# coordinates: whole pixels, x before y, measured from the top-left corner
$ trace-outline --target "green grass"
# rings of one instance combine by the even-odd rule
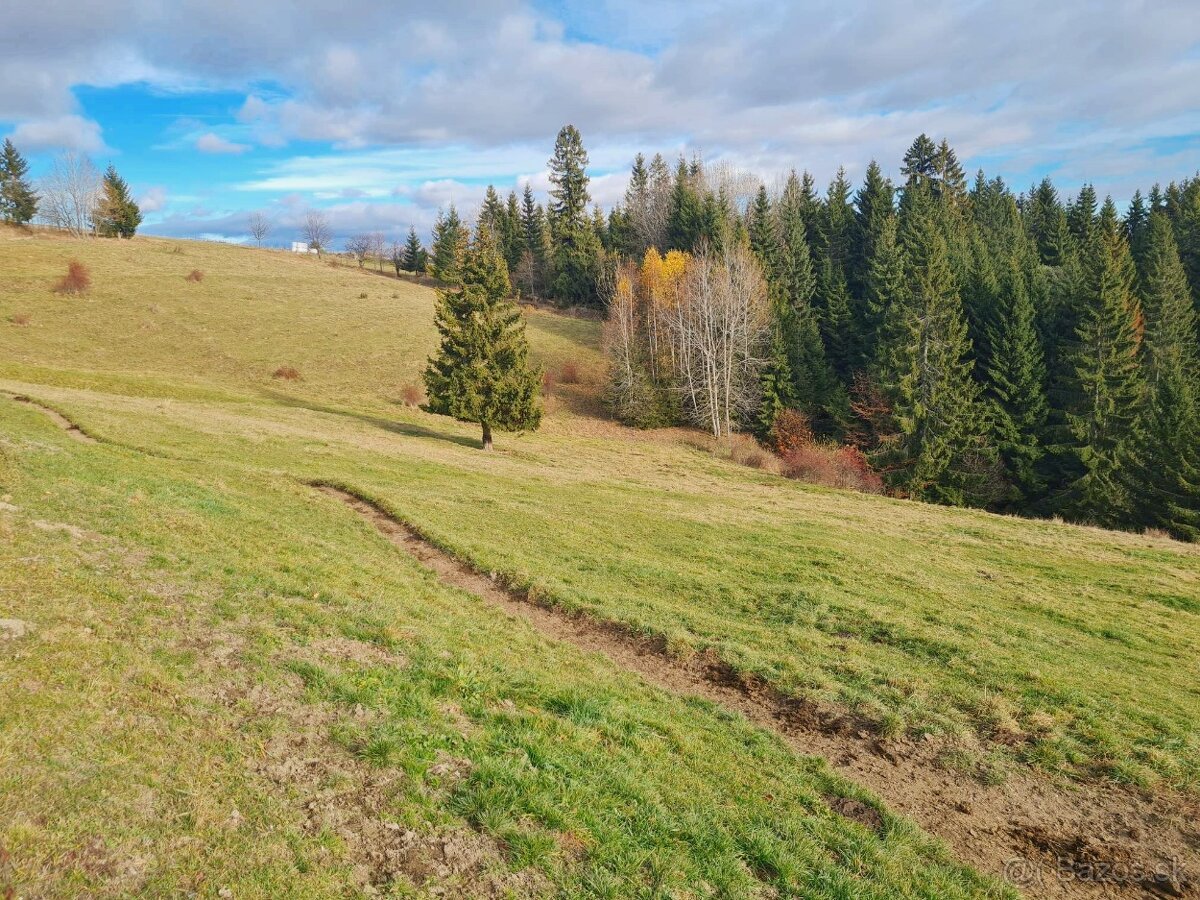
[[[567,892],[624,894],[700,884],[744,896],[764,885],[809,896],[946,896],[989,890],[939,857],[909,826],[890,817],[883,840],[821,812],[828,774],[729,716],[651,692],[599,662],[552,644],[432,582],[345,510],[301,486],[319,478],[352,485],[457,554],[555,602],[665,638],[680,654],[706,649],[790,692],[859,711],[887,733],[951,732],[969,764],[997,780],[1008,765],[1195,793],[1200,787],[1200,552],[1166,540],[940,508],[815,488],[733,466],[662,435],[637,434],[589,417],[600,378],[599,325],[535,312],[526,316],[535,357],[550,368],[579,364],[584,383],[556,388],[555,409],[537,435],[499,435],[497,454],[478,452],[476,429],[398,405],[433,344],[431,291],[416,285],[283,254],[172,241],[84,242],[0,237],[0,389],[38,396],[116,446],[76,446],[31,410],[0,402],[6,484],[21,512],[0,518],[14,535],[4,575],[29,556],[70,575],[92,545],[29,525],[33,517],[93,530],[123,558],[65,579],[33,574],[3,595],[5,614],[37,621],[40,642],[62,622],[110,617],[112,630],[81,649],[69,627],[43,672],[70,681],[60,704],[44,708],[0,747],[0,762],[27,759],[33,744],[73,732],[80,759],[132,741],[142,778],[173,765],[179,774],[257,804],[277,829],[232,836],[229,862],[204,861],[233,879],[241,851],[263,857],[244,874],[261,894],[274,878],[304,870],[295,891],[318,894],[347,877],[346,853],[295,826],[293,804],[246,774],[245,760],[290,722],[241,718],[197,699],[161,707],[178,685],[223,683],[202,651],[182,652],[197,630],[237,636],[242,679],[261,679],[329,713],[320,730],[364,770],[403,773],[394,815],[423,828],[478,828],[495,841],[502,868],[530,867]],[[26,856],[66,855],[96,810],[68,790],[79,759],[26,763],[1,793],[15,809],[39,796],[63,830],[52,840],[22,838]],[[207,826],[198,814],[111,830],[151,842],[167,886],[188,884],[190,859],[162,863],[161,847]],[[329,633],[396,648],[407,667],[331,664],[300,650]],[[91,266],[96,286],[84,299],[57,298],[48,288],[71,257]],[[127,691],[148,709],[117,736],[101,714]],[[473,762],[453,786],[425,780],[438,752]],[[23,676],[2,656],[0,690],[16,690]],[[278,365],[295,365],[305,380],[284,384],[269,377]],[[161,581],[170,602],[131,590]],[[997,732],[1025,739],[1012,749],[991,743]],[[122,675],[122,665],[142,673],[158,690]],[[28,327],[5,324],[13,313],[29,314]],[[206,272],[199,285],[183,281],[194,267]]]

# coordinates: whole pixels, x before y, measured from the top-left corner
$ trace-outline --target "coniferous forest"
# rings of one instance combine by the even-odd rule
[[[1200,177],[1136,192],[1124,212],[1086,185],[1066,198],[1048,178],[1020,193],[982,171],[969,180],[950,145],[920,135],[904,155],[896,183],[873,161],[856,187],[841,170],[822,192],[806,172],[769,187],[725,167],[637,156],[623,203],[606,212],[590,203],[587,154],[577,130],[568,125],[560,133],[550,165],[552,187],[545,207],[527,189],[504,200],[489,187],[476,228],[491,231],[520,295],[606,310],[614,375],[609,395],[618,418],[645,427],[690,423],[752,432],[768,445],[777,444],[779,425],[853,448],[896,496],[1123,528],[1154,528],[1188,540],[1200,535]],[[452,207],[437,223],[429,273],[453,283],[468,251],[467,228]],[[723,392],[723,419],[705,393],[706,370]]]

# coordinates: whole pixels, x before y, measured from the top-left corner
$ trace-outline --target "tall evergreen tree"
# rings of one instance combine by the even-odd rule
[[[1138,522],[1166,530],[1177,537],[1194,540],[1200,536],[1200,352],[1196,344],[1197,320],[1170,221],[1162,211],[1156,211],[1148,219],[1143,275],[1147,393],[1143,415],[1144,432],[1134,502]]]
[[[778,207],[773,286],[776,293],[781,323],[781,334],[792,379],[792,392],[799,409],[807,414],[816,429],[827,434],[840,430],[848,417],[848,400],[830,365],[820,333],[818,315],[814,305],[817,281],[813,268],[805,219],[806,208],[803,193],[785,190]]]
[[[1082,249],[1089,246],[1096,225],[1097,211],[1097,197],[1094,188],[1089,184],[1085,184],[1081,188],[1076,198],[1069,206],[1067,212],[1068,227],[1078,247]]]
[[[450,204],[448,211],[444,214],[440,212],[435,225],[432,244],[427,267],[430,275],[439,281],[448,284],[459,284],[461,279],[461,268],[467,247],[467,231],[458,214],[454,204]]]
[[[1040,497],[1045,487],[1039,464],[1044,454],[1043,438],[1049,412],[1046,394],[1046,371],[1043,352],[1036,326],[1035,311],[1027,278],[1017,255],[1010,255],[1001,275],[995,323],[989,326],[992,351],[986,371],[987,393],[994,406],[992,415],[993,439],[1011,489],[1005,500],[1009,508],[1018,508]]]
[[[428,411],[481,425],[484,450],[492,450],[492,429],[503,431],[536,430],[543,415],[540,400],[541,372],[529,364],[525,327],[515,303],[508,299],[509,287],[505,263],[488,229],[479,229],[462,265],[463,283],[461,290],[438,290],[435,323],[440,335],[440,347],[424,372]]]
[[[867,169],[863,185],[856,194],[854,206],[854,229],[848,278],[859,328],[865,339],[870,329],[866,305],[870,265],[878,240],[887,220],[895,217],[895,191],[891,181],[884,176],[878,163],[872,160]]]
[[[500,248],[510,272],[515,271],[520,262],[522,254],[525,248],[525,234],[523,226],[520,205],[515,191],[510,190],[505,202],[504,212],[501,221],[499,240]]]
[[[1028,203],[1027,219],[1029,231],[1036,243],[1042,264],[1052,267],[1061,266],[1072,249],[1070,232],[1065,211],[1051,180],[1047,177],[1032,191]]]
[[[103,236],[125,238],[133,237],[142,221],[142,215],[138,206],[133,200],[127,183],[116,171],[114,166],[110,165],[104,174],[101,184],[101,194],[94,218],[97,233]]]
[[[553,154],[548,163],[551,183],[549,213],[551,227],[556,239],[563,239],[563,235],[573,235],[587,224],[587,208],[591,198],[588,188],[590,179],[586,171],[589,160],[579,132],[573,125],[565,125],[557,136]]]
[[[402,266],[407,272],[421,273],[425,270],[426,253],[418,236],[415,226],[410,226],[402,257]]]
[[[28,178],[28,165],[11,140],[6,137],[0,155],[0,220],[10,224],[22,225],[31,221],[37,213],[39,199]]]
[[[908,189],[901,242],[905,268],[905,282],[894,343],[885,350],[884,384],[892,404],[897,436],[876,455],[884,465],[888,482],[911,497],[959,505],[981,505],[991,499],[993,459],[986,438],[986,425],[979,400],[980,390],[972,375],[971,348],[959,295],[936,211],[943,206],[933,197],[930,186],[917,182]]]
[[[669,216],[667,226],[667,241],[670,248],[690,252],[695,249],[703,234],[704,217],[703,200],[699,192],[697,184],[698,179],[692,174],[685,160],[681,157],[678,163],[672,189]]]
[[[1075,344],[1069,356],[1072,367],[1068,383],[1067,434],[1078,474],[1056,501],[1056,506],[1077,520],[1109,526],[1125,524],[1131,517],[1134,498],[1130,477],[1136,470],[1136,450],[1142,445],[1138,417],[1143,395],[1141,365],[1142,313],[1134,292],[1134,268],[1128,246],[1110,200],[1093,227],[1085,258],[1083,288]]]
[[[1134,261],[1139,273],[1143,271],[1147,249],[1149,218],[1150,213],[1140,189],[1135,191],[1130,203],[1124,222],[1125,233]]]

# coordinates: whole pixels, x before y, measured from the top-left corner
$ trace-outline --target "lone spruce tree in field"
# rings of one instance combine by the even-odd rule
[[[100,200],[97,207],[95,221],[97,230],[102,236],[128,238],[133,237],[142,221],[142,215],[138,206],[133,200],[127,183],[117,172],[111,164],[103,176]]]
[[[436,311],[436,326],[442,338],[438,352],[430,361],[423,378],[429,399],[426,410],[481,425],[483,450],[493,449],[492,429],[507,431],[535,430],[540,424],[542,409],[539,396],[542,372],[530,365],[524,325],[516,305],[508,298],[510,287],[507,269],[489,229],[479,229],[467,252],[462,269],[462,290],[439,290]]]
[[[0,155],[0,219],[9,224],[22,225],[32,220],[38,209],[38,197],[27,178],[28,165],[10,139],[5,139]]]

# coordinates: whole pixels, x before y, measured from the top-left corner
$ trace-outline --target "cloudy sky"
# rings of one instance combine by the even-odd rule
[[[426,231],[441,204],[474,209],[485,185],[546,187],[545,163],[560,125],[574,122],[590,151],[594,198],[607,205],[620,197],[629,163],[637,149],[729,161],[770,181],[791,167],[810,169],[823,184],[843,164],[856,180],[872,157],[893,173],[906,146],[921,131],[950,140],[971,171],[980,166],[1021,188],[1048,173],[1069,193],[1086,180],[1123,202],[1135,187],[1184,177],[1200,167],[1200,13],[1195,0],[770,0],[568,0],[559,3],[512,0],[339,0],[7,0],[0,33],[0,135],[9,135],[40,172],[63,147],[88,153],[100,166],[113,162],[131,183],[147,214],[146,230],[169,235],[243,238],[248,212],[263,209],[276,224],[274,242],[291,241],[307,208],[326,208],[340,235],[377,227],[399,237],[413,224]]]

